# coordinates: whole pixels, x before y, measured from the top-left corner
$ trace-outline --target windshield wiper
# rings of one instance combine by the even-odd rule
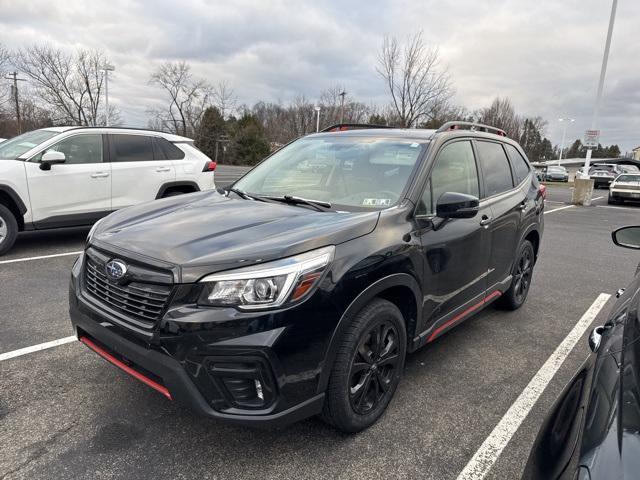
[[[264,201],[262,202],[268,201],[263,198],[259,196],[250,194],[240,189],[234,188],[232,187],[227,189],[227,192],[232,192],[234,193],[243,199],[245,200]]]
[[[289,195],[285,195],[281,197],[275,196],[264,196],[263,198],[274,200],[294,205],[306,205],[311,207],[319,211],[323,212],[331,209],[332,206],[331,203],[319,200],[307,199],[300,197]]]

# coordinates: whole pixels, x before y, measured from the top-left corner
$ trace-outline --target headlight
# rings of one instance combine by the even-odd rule
[[[86,242],[84,242],[88,245],[91,241],[96,230],[98,226],[103,220],[104,219],[100,219],[93,225],[87,235]]]
[[[198,301],[199,305],[214,306],[231,306],[245,310],[271,308],[278,307],[286,303],[296,302],[301,300],[311,293],[334,257],[335,246],[329,246],[298,255],[260,265],[242,268],[228,272],[209,275],[201,280],[205,285]]]

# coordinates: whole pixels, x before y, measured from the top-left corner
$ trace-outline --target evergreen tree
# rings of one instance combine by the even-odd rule
[[[241,164],[254,165],[267,156],[270,152],[270,145],[265,134],[264,129],[258,120],[251,114],[245,113],[241,118],[233,123],[234,129],[229,149],[229,157],[234,164]]]
[[[221,152],[226,135],[226,128],[225,121],[217,107],[208,107],[205,111],[196,134],[195,145],[206,155],[215,160],[221,158]]]

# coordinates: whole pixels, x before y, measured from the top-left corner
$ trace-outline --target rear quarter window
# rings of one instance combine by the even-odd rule
[[[164,158],[170,160],[179,160],[185,158],[185,152],[178,147],[167,140],[163,138],[156,138],[157,145],[163,154]]]
[[[525,159],[515,147],[509,144],[505,144],[506,149],[509,155],[516,179],[517,184],[521,183],[528,175],[530,172],[530,167]]]

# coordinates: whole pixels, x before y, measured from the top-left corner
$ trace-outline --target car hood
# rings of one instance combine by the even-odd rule
[[[332,244],[337,244],[371,233],[377,222],[380,212],[320,212],[303,207],[229,198],[216,192],[178,196],[120,210],[105,218],[96,228],[92,240],[95,245],[114,252],[123,251],[137,257],[149,257],[178,267],[182,282],[195,281],[205,274],[284,257]]]

